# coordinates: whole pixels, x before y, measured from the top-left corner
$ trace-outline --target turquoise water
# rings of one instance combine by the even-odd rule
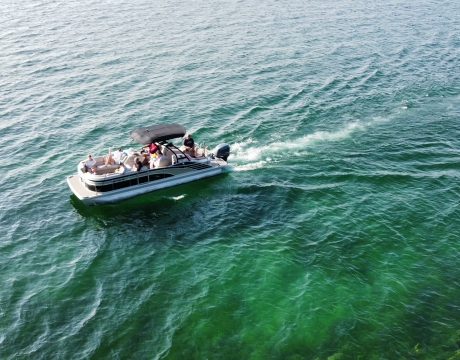
[[[460,2],[423,0],[413,3],[396,0],[375,4],[363,1],[265,1],[192,2],[27,0],[0,3],[0,147],[2,151],[0,221],[0,359],[460,359],[460,20]],[[177,121],[194,133],[195,140],[212,146],[225,141],[232,146],[230,173],[110,206],[87,208],[71,195],[65,180],[88,153],[105,154],[112,145],[133,146],[128,136],[135,127]]]

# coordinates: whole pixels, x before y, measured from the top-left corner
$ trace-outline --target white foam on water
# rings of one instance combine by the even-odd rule
[[[250,163],[243,165],[234,166],[232,170],[235,171],[249,171],[254,170],[265,167],[267,163],[267,161],[260,161],[258,162]]]
[[[351,137],[353,133],[366,130],[369,127],[389,120],[379,117],[366,122],[358,121],[354,121],[347,124],[342,128],[335,131],[317,131],[287,142],[276,141],[268,144],[260,145],[256,141],[251,138],[244,142],[235,143],[231,147],[232,151],[231,160],[234,164],[233,171],[245,171],[257,169],[265,166],[269,163],[273,161],[277,154],[284,156],[287,152],[291,156],[298,154],[304,156],[307,148],[313,146],[318,143],[340,141]]]
[[[184,198],[185,198],[186,195],[182,194],[183,195],[175,196],[174,196],[170,198],[176,201],[178,201]]]

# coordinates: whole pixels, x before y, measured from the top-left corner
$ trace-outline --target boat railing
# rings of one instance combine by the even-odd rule
[[[190,158],[182,151],[177,147],[171,143],[167,143],[169,144],[162,144],[162,153],[167,157],[170,164],[174,164],[186,161],[190,161]]]

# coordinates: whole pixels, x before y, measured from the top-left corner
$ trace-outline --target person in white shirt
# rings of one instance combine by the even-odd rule
[[[113,158],[116,164],[121,164],[123,157],[127,155],[121,150],[123,149],[120,148],[113,153]]]
[[[89,172],[94,173],[96,169],[96,159],[95,161],[91,154],[90,155],[89,153],[88,158],[84,164],[85,166],[86,171]]]
[[[162,150],[158,150],[157,155],[158,153],[158,157],[154,159],[154,165],[156,168],[161,167],[167,166],[167,157],[160,151]]]
[[[105,165],[117,165],[121,164],[123,159],[126,155],[126,153],[120,148],[113,153],[114,154],[110,153],[107,157],[105,163]]]
[[[161,150],[159,150],[153,155],[155,156],[151,156],[150,161],[150,169],[166,166],[168,165],[167,162],[167,157],[163,154]]]

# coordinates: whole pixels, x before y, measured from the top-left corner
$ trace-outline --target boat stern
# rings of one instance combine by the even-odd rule
[[[67,177],[67,183],[70,189],[75,196],[80,200],[86,203],[91,203],[91,198],[92,198],[98,194],[86,188],[83,181],[79,175],[72,175]]]

